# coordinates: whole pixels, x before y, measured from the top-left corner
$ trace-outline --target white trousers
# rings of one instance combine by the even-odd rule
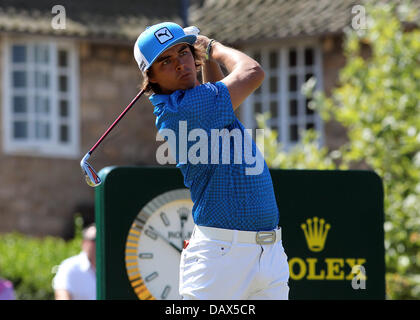
[[[281,240],[273,244],[246,243],[237,241],[237,230],[228,230],[233,233],[231,241],[215,240],[204,234],[195,227],[188,246],[181,254],[179,293],[184,299],[217,300],[287,300],[289,292],[288,282],[289,276],[289,268],[286,255]]]

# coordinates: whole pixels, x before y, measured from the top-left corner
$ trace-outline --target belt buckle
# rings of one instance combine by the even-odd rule
[[[274,231],[260,231],[256,233],[256,243],[262,245],[272,244],[275,242],[276,238],[276,232]]]

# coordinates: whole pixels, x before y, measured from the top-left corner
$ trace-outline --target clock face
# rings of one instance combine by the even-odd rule
[[[190,238],[194,225],[192,215],[193,203],[188,189],[176,189],[160,195],[153,199],[142,208],[132,224],[127,237],[125,256],[127,274],[132,287],[138,298],[143,300],[154,299],[182,299],[178,292],[179,284],[179,264],[184,240]]]

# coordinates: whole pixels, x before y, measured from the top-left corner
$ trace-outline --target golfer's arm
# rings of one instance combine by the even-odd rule
[[[221,80],[228,88],[234,110],[255,90],[261,85],[264,79],[265,75],[263,70],[260,64],[245,54],[235,49],[225,46],[219,42],[215,42],[212,47],[211,58],[217,62],[225,66],[229,74]]]
[[[72,296],[71,296],[70,292],[64,289],[59,289],[55,290],[55,300],[72,300]]]
[[[210,82],[216,82],[222,80],[224,77],[224,75],[219,64],[216,61],[212,60],[206,60],[202,67],[202,77],[203,83]]]

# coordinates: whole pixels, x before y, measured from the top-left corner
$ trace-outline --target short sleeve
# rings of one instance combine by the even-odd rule
[[[62,263],[59,267],[57,272],[53,280],[53,289],[56,290],[63,289],[67,290],[71,293],[73,291],[71,278],[72,276],[72,270],[71,266],[67,263]]]
[[[202,129],[208,132],[212,129],[222,129],[228,126],[234,122],[236,118],[231,101],[229,92],[225,84],[220,81],[215,83],[206,83],[189,90],[183,91],[179,91],[172,95],[168,102],[164,113],[161,118],[157,120],[157,125],[158,129],[167,128],[178,131],[179,121],[186,121],[186,125],[189,129]]]

